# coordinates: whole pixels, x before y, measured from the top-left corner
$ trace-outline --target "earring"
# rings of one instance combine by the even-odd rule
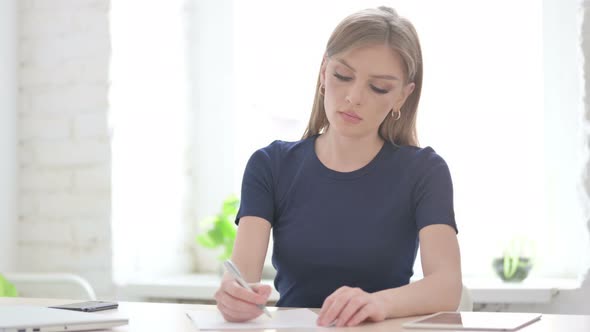
[[[391,111],[391,115],[394,120],[395,121],[399,120],[401,117],[401,107],[400,110],[396,112],[396,110],[395,112],[393,108]],[[397,117],[393,114],[397,113]]]
[[[325,88],[324,88],[323,84],[320,84],[319,89],[318,87],[319,94],[323,97],[325,92]]]

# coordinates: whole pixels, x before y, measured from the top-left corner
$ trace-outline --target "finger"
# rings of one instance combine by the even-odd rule
[[[318,323],[322,320],[323,320],[324,316],[334,301],[334,299],[338,297],[343,292],[348,288],[345,286],[339,288],[326,298],[323,303],[319,313],[318,314]]]
[[[272,288],[268,285],[258,284],[254,284],[250,287],[252,287],[254,291],[265,299],[265,301],[259,304],[263,304],[267,302],[269,297],[272,292]]]
[[[263,295],[268,301],[268,299],[270,296],[272,292],[272,291],[271,287],[266,287],[261,289],[261,293],[259,294]]]
[[[350,299],[337,318],[337,322],[336,326],[341,327],[345,326],[348,322],[355,314],[366,306],[368,302],[368,297],[363,294],[359,294],[361,295],[354,296]]]
[[[350,298],[349,292],[340,292],[343,294],[339,294],[332,299],[331,300],[329,306],[326,310],[325,314],[323,316],[320,320],[319,324],[322,326],[327,326],[333,323],[339,316],[344,307],[346,306]]]
[[[218,303],[220,303],[224,306],[230,308],[236,312],[252,314],[262,312],[257,306],[256,304],[250,302],[246,302],[238,298],[234,297],[227,292],[221,291],[217,293],[215,297]]]
[[[232,296],[241,300],[245,302],[260,304],[266,303],[267,299],[263,296],[255,292],[249,290],[245,288],[240,285],[234,280],[228,280],[224,286],[225,291]]]
[[[326,313],[331,306],[335,298],[335,294],[333,293],[325,299],[319,312],[317,322],[323,321],[323,319]]]
[[[240,322],[239,315],[238,313],[222,304],[219,300],[216,304],[217,307],[226,321],[231,322]]]
[[[346,326],[355,326],[363,322],[369,318],[371,310],[370,309],[370,305],[366,305],[359,309],[346,323]]]
[[[257,305],[249,302],[245,302],[237,298],[233,297],[227,293],[223,293],[218,296],[217,301],[221,303],[225,306],[231,308],[235,311],[239,312],[252,314],[260,312],[260,310]]]
[[[240,312],[235,310],[230,307],[225,306],[223,303],[218,303],[218,307],[220,310],[225,319],[230,322],[244,322],[255,318],[259,316],[262,312],[259,314],[255,314]]]

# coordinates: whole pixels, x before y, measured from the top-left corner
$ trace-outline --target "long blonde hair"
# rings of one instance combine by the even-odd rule
[[[392,9],[388,7],[379,7],[359,11],[347,17],[336,27],[327,43],[325,54],[327,58],[348,50],[372,44],[384,43],[389,46],[400,55],[403,61],[406,84],[414,82],[415,86],[413,91],[408,97],[400,110],[401,114],[399,120],[395,120],[392,116],[387,116],[378,129],[381,138],[393,144],[418,146],[418,141],[416,127],[417,110],[421,93],[423,70],[421,48],[417,34],[412,24],[406,19],[400,16]],[[325,111],[323,94],[319,92],[321,69],[317,83],[316,92],[308,125],[303,135],[303,139],[322,133],[328,128],[329,124]]]

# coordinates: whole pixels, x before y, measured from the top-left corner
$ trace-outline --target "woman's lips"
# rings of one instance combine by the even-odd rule
[[[339,112],[344,121],[355,124],[358,123],[363,120],[358,115],[353,112]]]

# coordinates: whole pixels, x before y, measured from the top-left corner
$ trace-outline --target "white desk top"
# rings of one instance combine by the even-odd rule
[[[216,310],[215,306],[209,305],[175,304],[165,303],[119,302],[119,309],[100,312],[96,314],[112,315],[116,313],[126,315],[130,320],[129,325],[108,330],[117,332],[130,331],[145,332],[158,331],[173,331],[177,332],[190,331],[197,331],[185,314],[185,310]],[[579,332],[590,332],[590,316],[572,315],[543,315],[541,320],[523,328],[518,332],[552,332],[556,331]],[[331,331],[362,332],[366,331],[387,332],[395,332],[410,331],[402,328],[401,324],[417,317],[393,319],[378,323],[371,323],[351,328],[330,328]],[[71,300],[16,298],[0,298],[0,305],[7,304],[24,304],[48,306],[76,302]],[[290,329],[289,332],[311,331],[309,329]],[[325,328],[312,329],[312,331],[326,331]],[[425,332],[430,330],[419,330]]]

